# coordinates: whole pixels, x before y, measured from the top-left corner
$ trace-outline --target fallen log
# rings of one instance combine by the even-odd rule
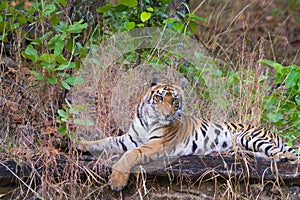
[[[185,177],[189,179],[197,179],[201,176],[211,177],[212,176],[218,176],[224,178],[224,179],[233,178],[240,181],[246,178],[259,181],[264,180],[279,180],[288,185],[300,185],[300,168],[299,164],[295,164],[284,162],[273,163],[262,159],[257,159],[253,162],[249,163],[243,160],[238,160],[232,157],[194,156],[183,156],[166,166],[159,169],[157,168],[162,162],[155,161],[144,166],[143,167],[149,176],[163,177],[167,177],[171,175],[174,177]],[[102,177],[107,178],[111,171],[111,168],[98,161],[94,156],[86,155],[82,156],[79,160],[75,161],[63,155],[59,155],[54,159],[57,166],[53,167],[52,174],[55,178],[60,176],[68,170],[72,166],[76,168],[78,173],[83,176],[87,174],[86,169],[90,170]],[[36,163],[35,169],[25,163],[19,164],[12,160],[0,162],[0,186],[2,186],[16,182],[20,179],[25,180],[29,177],[33,170],[43,173],[44,169],[42,160]]]
[[[245,178],[257,181],[266,180],[277,180],[279,179],[290,185],[300,185],[300,168],[299,164],[294,164],[286,162],[271,162],[261,158],[254,161],[250,162],[243,160],[237,160],[233,157],[225,157],[201,156],[203,157],[195,156],[183,156],[185,157],[180,157],[177,161],[165,169],[164,170],[160,169],[152,172],[155,173],[159,176],[165,176],[166,172],[174,174],[174,176],[182,176],[187,177],[191,179],[196,179],[205,174],[205,175],[209,177],[214,176],[219,176],[225,179],[232,178],[240,180],[245,179]]]

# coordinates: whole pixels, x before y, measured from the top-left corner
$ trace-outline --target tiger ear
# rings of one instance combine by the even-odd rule
[[[151,78],[150,83],[150,87],[152,87],[158,84],[160,78],[159,74],[155,73],[154,73]]]
[[[183,91],[185,89],[189,82],[188,81],[186,78],[181,78],[178,82],[178,84],[181,88]]]

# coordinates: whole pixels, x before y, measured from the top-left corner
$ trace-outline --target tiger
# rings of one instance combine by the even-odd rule
[[[184,77],[177,82],[162,82],[158,74],[153,74],[150,80],[150,87],[138,105],[128,132],[120,136],[112,137],[94,141],[88,141],[80,137],[79,148],[83,151],[101,152],[103,150],[110,151],[117,150],[124,153],[120,159],[113,165],[111,174],[108,182],[112,190],[118,191],[123,189],[127,184],[131,170],[135,167],[163,157],[168,157],[190,155],[208,155],[215,152],[229,152],[234,146],[238,147],[239,151],[244,151],[252,153],[254,157],[260,157],[276,161],[293,161],[298,159],[294,149],[284,144],[282,138],[266,129],[251,125],[237,124],[229,122],[220,123],[184,114],[183,110],[184,90],[188,82]]]

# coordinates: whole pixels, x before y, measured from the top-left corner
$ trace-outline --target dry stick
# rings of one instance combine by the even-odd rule
[[[7,166],[1,162],[0,163],[0,164],[6,168],[12,175],[13,173],[13,177],[14,176],[23,184],[31,191],[32,191],[35,196],[39,199],[43,199],[41,200],[45,199],[42,197],[28,185],[21,179]]]

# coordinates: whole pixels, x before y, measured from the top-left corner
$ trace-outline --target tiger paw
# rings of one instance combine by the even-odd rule
[[[281,162],[285,162],[289,161],[293,162],[297,160],[297,158],[296,154],[287,151],[283,153],[278,153],[277,155],[273,156],[273,160],[274,159],[277,161]]]
[[[113,170],[112,173],[109,178],[109,183],[111,187],[112,190],[119,191],[123,189],[126,185],[129,177],[129,173],[127,172],[117,170]]]

